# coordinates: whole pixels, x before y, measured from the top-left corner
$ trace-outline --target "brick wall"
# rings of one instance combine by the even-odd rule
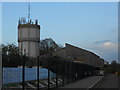
[[[66,44],[66,47],[60,50],[53,52],[52,56],[53,55],[54,56],[58,56],[67,60],[71,60],[71,61],[83,63],[95,66],[96,67],[98,67],[103,66],[103,62],[104,63],[102,59],[101,61],[101,58],[97,55],[92,52],[86,50],[81,48],[79,48],[75,46],[69,45],[71,44]]]

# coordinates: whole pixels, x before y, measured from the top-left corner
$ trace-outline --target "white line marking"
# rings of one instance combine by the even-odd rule
[[[104,76],[103,76],[94,83],[86,90],[89,90],[91,88],[101,80]]]

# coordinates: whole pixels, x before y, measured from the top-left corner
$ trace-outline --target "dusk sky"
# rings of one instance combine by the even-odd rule
[[[95,53],[105,60],[110,62],[113,60],[118,60],[118,3],[116,2],[61,2],[57,3],[53,2],[44,2],[46,3],[40,2],[32,2],[30,3],[31,7],[31,19],[33,20],[38,19],[41,29],[40,38],[43,39],[47,38],[51,38],[58,44],[65,46],[65,42],[81,48],[91,51]],[[18,19],[22,17],[26,17],[27,19],[28,13],[28,3],[26,2],[20,3],[22,2],[3,2],[2,5],[2,44],[11,43],[18,45],[17,38],[18,40],[17,29],[18,23]]]

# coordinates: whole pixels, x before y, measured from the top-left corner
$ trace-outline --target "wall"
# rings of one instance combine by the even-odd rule
[[[65,59],[65,48],[61,48],[63,49],[60,49],[56,51],[52,52],[52,56],[55,57],[53,56],[58,56]]]
[[[40,40],[40,26],[39,25],[29,24],[22,24],[18,25],[18,44],[20,51],[22,48],[22,53],[25,54],[30,57],[37,57],[39,54],[39,44],[38,44]]]
[[[103,62],[100,57],[92,52],[86,50],[73,46],[69,44],[66,44],[66,46],[65,50],[66,48],[65,52],[66,58],[70,58],[68,59],[74,61],[87,64],[92,65],[96,67],[102,67],[104,63]]]
[[[85,50],[81,48],[76,47],[69,44],[66,44],[66,47],[62,49],[55,52],[53,52],[53,56],[59,56],[67,60],[70,60],[76,62],[83,63],[95,66],[96,67],[102,67],[103,65],[104,64],[102,59],[97,55],[92,52]]]

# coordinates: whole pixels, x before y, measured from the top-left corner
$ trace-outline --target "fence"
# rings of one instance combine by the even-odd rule
[[[52,58],[48,60],[49,62],[49,66],[48,68],[55,73],[56,73],[56,79],[58,78],[62,79],[63,83],[62,81],[62,85],[63,85],[74,82],[81,79],[94,75],[95,75],[95,72],[94,67],[89,65],[80,63],[74,62],[67,60],[56,58]],[[59,85],[55,87],[57,87],[60,85],[56,84],[57,85]]]
[[[47,69],[43,68],[40,68],[39,62],[39,58],[38,56],[37,63],[37,67],[33,68],[27,68],[25,65],[25,61],[23,61],[23,64],[21,68],[6,68],[8,69],[3,68],[3,90],[8,90],[8,88],[12,90],[14,88],[18,88],[22,90],[30,89],[39,90],[42,88],[44,89],[57,88],[60,86],[71,83],[84,78],[94,75],[95,73],[94,67],[89,65],[79,63],[70,61],[68,60],[61,59],[57,57],[51,58],[48,59],[47,64]],[[11,82],[5,82],[6,79]],[[13,72],[13,75],[11,75],[11,72]],[[5,72],[5,70],[9,70]],[[17,70],[16,72],[14,71]],[[44,68],[44,65],[43,66]]]

